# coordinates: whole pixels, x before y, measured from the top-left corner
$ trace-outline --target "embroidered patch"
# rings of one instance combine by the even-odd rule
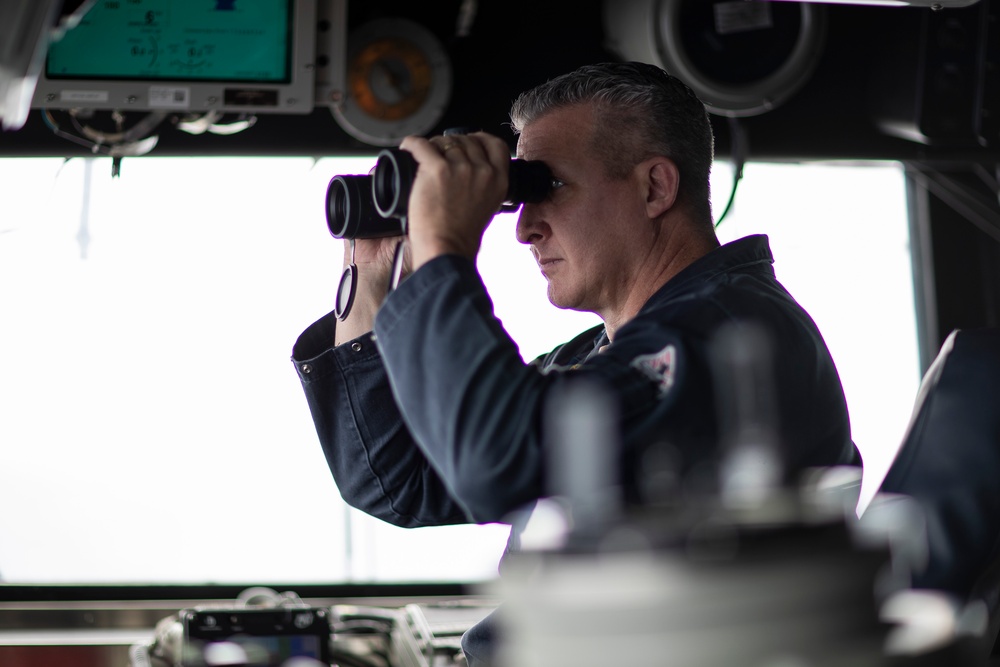
[[[631,362],[631,366],[638,369],[656,383],[661,396],[667,393],[674,383],[676,370],[676,348],[673,344],[669,344],[658,352],[637,357]]]

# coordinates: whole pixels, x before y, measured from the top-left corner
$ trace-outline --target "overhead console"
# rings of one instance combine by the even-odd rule
[[[371,18],[348,30],[347,0],[211,0],[200,3],[174,3],[167,0],[101,0],[86,7],[67,30],[44,32],[22,50],[41,54],[33,60],[21,54],[16,65],[33,109],[39,111],[49,129],[60,137],[115,158],[148,153],[156,144],[159,125],[169,118],[177,129],[193,134],[235,134],[255,124],[258,115],[308,115],[325,106],[336,125],[358,142],[373,146],[394,146],[406,135],[427,133],[440,121],[451,99],[452,79],[450,58],[436,35],[428,28],[406,18]],[[15,108],[0,108],[0,115],[17,119],[7,129],[19,129],[28,114],[23,93]]]
[[[6,0],[0,10],[0,156],[142,155],[155,149],[159,155],[375,155],[374,147],[395,147],[406,134],[426,134],[456,126],[480,127],[514,140],[506,130],[508,105],[520,92],[581,65],[609,59],[634,59],[657,63],[686,81],[710,108],[719,155],[753,153],[753,159],[910,159],[927,157],[988,159],[997,146],[990,82],[997,38],[995,5],[977,0],[865,0],[866,5],[726,0],[561,0],[539,4],[536,0],[408,2],[404,0],[207,0],[197,3],[172,3],[167,0]]]

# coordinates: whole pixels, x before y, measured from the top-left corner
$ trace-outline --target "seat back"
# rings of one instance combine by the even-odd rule
[[[913,587],[945,590],[966,598],[972,593],[979,579],[1000,553],[1000,329],[953,330],[922,380],[911,420],[902,445],[880,488],[880,492],[899,493],[913,497],[923,507],[927,522],[929,558],[926,569],[915,574]]]

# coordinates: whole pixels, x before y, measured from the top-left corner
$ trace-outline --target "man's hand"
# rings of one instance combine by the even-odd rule
[[[484,231],[506,197],[511,156],[507,144],[498,137],[479,132],[473,134],[436,137],[429,140],[414,136],[406,137],[399,147],[411,153],[419,165],[408,204],[408,229],[414,269],[442,254],[458,254],[474,260],[479,251]]]

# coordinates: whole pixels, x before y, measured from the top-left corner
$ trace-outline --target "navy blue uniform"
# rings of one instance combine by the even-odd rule
[[[330,314],[312,325],[297,341],[293,355],[326,457],[345,501],[387,522],[406,527],[511,520],[514,512],[546,494],[542,434],[546,400],[570,378],[596,378],[616,396],[621,417],[623,486],[630,501],[641,502],[636,476],[638,455],[650,443],[666,441],[678,447],[688,469],[717,454],[718,433],[710,359],[712,337],[723,325],[750,321],[765,328],[776,350],[775,379],[781,433],[789,469],[860,462],[851,438],[846,404],[836,367],[814,322],[776,280],[766,236],[753,236],[725,245],[693,263],[665,284],[609,344],[602,326],[593,328],[531,364],[524,364],[515,345],[493,314],[492,304],[472,261],[456,256],[441,256],[425,264],[390,294],[376,317],[375,333],[333,348],[335,318]],[[471,667],[490,664],[495,641],[493,614],[467,632],[462,643]],[[516,520],[509,547],[516,547],[524,512]]]
[[[623,485],[631,500],[640,501],[634,478],[636,456],[653,441],[668,441],[680,449],[686,469],[714,455],[718,433],[709,354],[712,336],[727,323],[752,322],[762,326],[774,342],[780,424],[789,469],[859,462],[851,437],[846,403],[836,367],[814,322],[776,280],[766,236],[751,236],[716,249],[671,278],[607,346],[602,326],[592,329],[533,363],[524,364],[515,345],[493,314],[492,304],[472,261],[454,255],[435,258],[408,277],[386,300],[376,318],[374,333],[333,348],[335,317],[328,315],[305,331],[294,346],[293,359],[301,379],[321,443],[341,494],[349,504],[392,524],[408,527],[505,520],[513,511],[546,494],[542,435],[545,400],[571,377],[599,379],[617,399],[621,417]]]

